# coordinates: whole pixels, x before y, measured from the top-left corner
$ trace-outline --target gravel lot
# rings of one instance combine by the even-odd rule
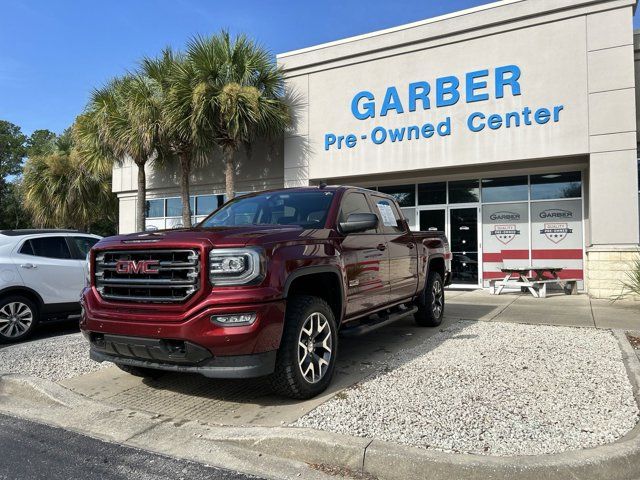
[[[89,359],[88,344],[79,332],[17,344],[4,346],[0,350],[0,373],[6,373],[10,372],[34,376],[53,381],[57,381],[96,371],[113,365],[107,362],[100,364]]]
[[[609,331],[576,328],[477,322],[460,322],[445,329],[416,348],[399,353],[380,366],[378,373],[361,383],[339,394],[297,421],[295,425],[390,441],[443,451],[505,456],[546,454],[591,447],[615,441],[634,427],[639,414],[617,340]]]

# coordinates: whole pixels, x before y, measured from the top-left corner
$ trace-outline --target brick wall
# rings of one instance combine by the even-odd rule
[[[587,289],[590,296],[594,298],[611,299],[620,294],[622,290],[622,286],[621,282],[626,279],[626,273],[631,271],[635,260],[640,254],[640,249],[613,249],[607,250],[603,248],[600,248],[587,251]],[[640,301],[640,296],[634,296],[633,300]]]

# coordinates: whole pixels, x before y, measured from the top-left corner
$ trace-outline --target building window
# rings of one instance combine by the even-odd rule
[[[146,205],[146,218],[159,218],[165,216],[164,211],[164,199],[154,199],[152,200],[147,200]]]
[[[531,176],[531,200],[544,200],[570,198],[580,198],[582,194],[581,172],[569,172],[567,173],[557,173]]]
[[[220,195],[205,195],[196,197],[196,202],[195,213],[199,216],[204,215],[208,215],[219,207],[222,203],[222,199]]]
[[[435,183],[418,184],[418,205],[441,205],[447,203],[447,199],[446,182],[439,182]]]
[[[481,184],[482,191],[481,192],[483,203],[511,202],[516,201],[528,201],[528,180],[527,176],[519,176],[517,177],[508,177],[502,178],[482,179]]]
[[[411,185],[389,186],[378,187],[378,191],[389,195],[393,196],[401,207],[411,207],[415,206],[415,184],[409,184]]]
[[[178,228],[183,227],[182,216],[182,203],[180,197],[170,197],[168,198],[160,198],[147,200],[146,205],[147,209],[146,230],[156,230]],[[224,195],[200,195],[200,196],[190,196],[190,205],[192,213],[192,224],[198,223],[224,203]]]
[[[457,181],[449,182],[449,203],[476,203],[480,201],[479,192],[479,180],[465,180],[463,181]]]

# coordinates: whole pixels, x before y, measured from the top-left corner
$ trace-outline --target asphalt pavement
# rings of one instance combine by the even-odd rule
[[[93,479],[116,480],[134,479],[139,480],[177,480],[181,479],[198,480],[202,479],[223,480],[252,480],[258,478],[201,464],[167,457],[132,448],[105,442],[61,429],[7,416],[0,415],[0,480],[44,479],[87,480]]]

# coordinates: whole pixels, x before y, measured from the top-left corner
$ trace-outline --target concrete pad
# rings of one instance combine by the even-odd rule
[[[149,412],[179,419],[194,420],[221,425],[279,426],[290,424],[343,389],[356,383],[370,374],[374,364],[401,350],[414,347],[439,331],[439,329],[417,327],[412,318],[407,318],[362,337],[340,339],[340,353],[333,382],[327,391],[314,399],[303,401],[294,401],[273,395],[265,379],[243,380],[229,380],[209,379],[198,375],[178,374],[166,374],[156,379],[138,379],[127,374],[114,367],[65,381],[64,386],[91,398],[102,400],[115,407]],[[447,317],[443,323],[443,328],[452,321]]]
[[[617,329],[636,330],[640,329],[640,302],[634,302],[623,301],[615,302],[611,302],[607,300],[600,300],[592,299],[591,303],[596,326],[599,328],[608,328]]]

